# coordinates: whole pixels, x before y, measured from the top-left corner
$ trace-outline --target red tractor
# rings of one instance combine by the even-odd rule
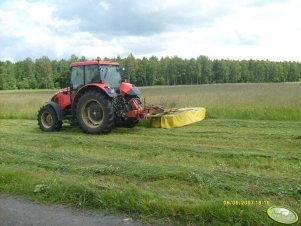
[[[46,131],[58,131],[62,128],[63,120],[68,120],[72,123],[78,123],[80,127],[84,132],[94,134],[104,134],[109,133],[114,125],[126,127],[130,128],[135,126],[140,119],[144,119],[148,112],[141,106],[141,102],[138,96],[141,92],[138,88],[131,84],[126,80],[121,79],[120,71],[121,69],[119,64],[115,62],[97,60],[93,61],[79,62],[72,63],[70,66],[71,75],[70,86],[59,91],[52,97],[50,102],[42,106],[38,113],[38,123],[41,130]]]

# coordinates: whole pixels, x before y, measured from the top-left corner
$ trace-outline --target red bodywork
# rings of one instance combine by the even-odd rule
[[[58,104],[62,110],[64,110],[69,106],[71,106],[71,102],[70,87],[68,87],[60,90],[56,93],[54,95],[51,100],[51,101],[57,102]],[[78,92],[83,88],[89,86],[97,87],[102,90],[106,90],[108,88],[105,84],[101,83],[93,83],[83,86],[80,90],[79,88]]]
[[[134,98],[130,100],[130,104],[132,108],[132,110],[127,113],[127,117],[131,118],[144,119],[146,118],[148,111],[143,108],[142,109],[141,103],[136,99]],[[133,84],[126,82],[122,82],[120,86],[120,90],[123,97],[124,96],[130,92],[135,86]]]
[[[69,105],[70,107],[71,103],[70,92],[67,91],[70,90],[70,87],[67,88],[65,88],[60,90],[56,93],[54,95],[51,100],[51,101],[55,102],[59,105],[62,110],[65,110]],[[64,92],[68,92],[68,94],[64,94]]]
[[[147,116],[148,112],[143,108],[142,107],[137,99],[134,98],[130,100],[130,103],[133,110],[129,111],[127,114],[128,117],[131,118],[135,118],[140,120],[141,119],[145,119]]]
[[[122,82],[120,86],[120,90],[123,97],[124,96],[134,87],[133,84],[124,82]]]
[[[56,102],[62,110],[66,110],[66,109],[71,107],[72,103],[71,102],[70,87],[68,87],[58,91],[52,98],[51,101]],[[128,112],[127,113],[127,117],[131,118],[142,119],[146,118],[147,114],[147,110],[144,109],[141,105],[140,101],[136,98],[132,98],[130,101],[131,108],[132,110]],[[70,67],[82,66],[89,65],[108,65],[119,66],[119,63],[115,62],[107,61],[87,61],[85,62],[76,62],[71,64]],[[130,91],[131,93],[133,89],[138,89],[132,84],[130,83],[126,82],[122,82],[120,85],[120,91],[122,96],[125,97]],[[96,83],[88,84],[84,86],[79,90],[76,92],[80,92],[80,90],[87,87],[87,86],[96,87],[104,91],[108,90],[109,88],[107,85],[101,82],[102,83]]]

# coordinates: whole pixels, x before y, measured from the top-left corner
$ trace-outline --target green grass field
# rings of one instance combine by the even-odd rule
[[[73,206],[100,209],[115,213],[123,212],[137,219],[155,224],[186,225],[276,225],[266,214],[267,208],[272,205],[280,205],[290,207],[301,216],[301,134],[300,105],[301,84],[235,84],[174,87],[155,87],[143,88],[144,96],[150,102],[168,107],[203,106],[208,109],[210,118],[198,123],[175,129],[153,129],[142,123],[133,129],[114,128],[111,134],[105,136],[84,134],[77,128],[65,124],[60,132],[46,133],[40,131],[34,118],[40,104],[49,100],[53,91],[38,91],[0,92],[0,191],[21,195],[40,202],[59,203]],[[244,201],[237,205],[224,205],[226,201]],[[267,112],[261,115],[255,111],[269,108],[273,113]],[[39,190],[36,185],[43,185]],[[253,109],[254,113],[247,110]]]
[[[147,103],[161,105],[164,107],[186,107],[197,106],[206,107],[207,111],[207,118],[239,119],[274,120],[297,121],[301,121],[301,83],[276,83],[272,84],[226,84],[204,85],[160,87],[142,87],[142,99],[145,98]],[[36,115],[37,111],[42,104],[48,101],[56,91],[52,90],[42,91],[44,90],[21,90],[17,91],[0,91],[0,118],[11,119],[16,119],[20,118],[27,119],[36,119]]]

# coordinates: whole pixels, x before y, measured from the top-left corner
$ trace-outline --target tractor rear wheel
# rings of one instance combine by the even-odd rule
[[[76,110],[76,115],[78,123],[83,131],[87,133],[96,134],[105,134],[110,132],[114,122],[114,115],[112,101],[107,97],[99,91],[92,90],[83,94],[80,98],[77,105]]]
[[[61,129],[62,125],[62,121],[59,121],[56,113],[53,108],[49,105],[45,105],[41,107],[38,113],[38,124],[41,130],[49,132],[50,131],[58,131]]]

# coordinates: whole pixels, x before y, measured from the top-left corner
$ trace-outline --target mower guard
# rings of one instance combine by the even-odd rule
[[[195,107],[191,108],[181,108],[171,112],[148,116],[151,118],[151,126],[155,128],[173,128],[180,127],[193,123],[203,120],[205,118],[206,110],[205,108],[198,107]]]

